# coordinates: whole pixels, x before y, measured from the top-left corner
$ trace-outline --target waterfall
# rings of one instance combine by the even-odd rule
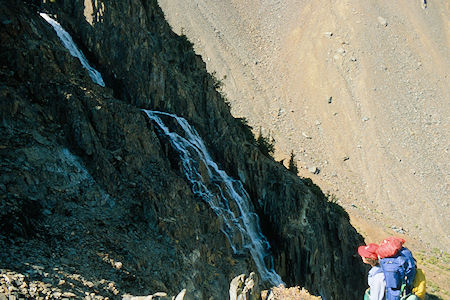
[[[63,29],[61,25],[47,14],[45,13],[40,13],[41,17],[49,23],[53,27],[63,44],[69,51],[71,55],[78,58],[83,66],[86,68],[93,82],[105,88],[105,84],[100,73],[95,69],[90,66],[86,58],[82,52],[77,47],[69,33]]]
[[[223,232],[229,241],[235,255],[244,255],[249,252],[254,261],[262,280],[277,286],[284,283],[281,278],[272,268],[272,258],[270,252],[270,246],[266,238],[262,233],[259,224],[259,218],[253,210],[250,198],[240,181],[232,178],[217,166],[210,156],[202,140],[198,134],[188,123],[185,119],[172,114],[154,111],[144,110],[150,119],[156,123],[160,129],[169,139],[171,144],[179,154],[186,177],[191,184],[193,193],[207,203],[219,218],[223,219]],[[63,44],[69,51],[72,56],[77,57],[88,72],[92,80],[100,86],[105,86],[101,74],[90,66],[85,56],[75,44],[69,33],[64,30],[60,24],[45,13],[39,14],[53,27]],[[178,131],[170,131],[161,118],[166,118],[173,122]]]
[[[193,193],[207,203],[212,209],[223,221],[223,232],[229,241],[234,253],[238,255],[243,255],[249,251],[257,267],[263,281],[267,281],[276,286],[283,283],[282,279],[271,267],[267,267],[266,262],[272,265],[269,243],[261,231],[257,214],[253,210],[249,195],[245,190],[241,182],[232,178],[217,166],[209,154],[201,138],[185,119],[169,113],[154,111],[144,110],[149,118],[156,123],[164,135],[168,137],[171,144],[179,154],[184,172],[191,185]],[[163,118],[172,124],[173,131],[169,131],[169,126],[164,123]]]

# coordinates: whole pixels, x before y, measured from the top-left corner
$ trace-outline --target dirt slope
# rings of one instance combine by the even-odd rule
[[[449,198],[450,164],[449,147],[450,135],[449,20],[450,2],[429,0],[425,9],[420,1],[359,1],[251,0],[205,1],[158,0],[169,22],[177,33],[184,34],[194,43],[197,52],[202,55],[210,72],[214,72],[224,83],[223,90],[231,103],[233,114],[238,117],[246,117],[257,133],[261,127],[264,134],[273,136],[276,141],[276,159],[287,161],[291,150],[295,153],[300,169],[300,176],[310,177],[325,191],[335,195],[351,215],[355,225],[370,241],[376,241],[390,234],[405,234],[410,246],[418,251],[428,252],[434,249],[443,255],[450,250]]]

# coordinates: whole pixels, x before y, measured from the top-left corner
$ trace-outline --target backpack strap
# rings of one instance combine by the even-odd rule
[[[406,280],[407,279],[403,280],[403,282],[401,286],[401,299],[407,299],[408,296],[409,298],[410,293],[407,292],[406,285]]]

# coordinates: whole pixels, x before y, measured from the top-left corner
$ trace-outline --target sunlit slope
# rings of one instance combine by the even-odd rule
[[[216,77],[224,83],[223,89],[231,104],[234,115],[246,117],[257,133],[261,127],[264,134],[271,134],[276,140],[276,159],[287,159],[291,150],[295,153],[302,176],[310,177],[325,190],[335,195],[350,214],[372,221],[381,228],[405,233],[424,247],[449,249],[449,131],[450,104],[449,91],[449,3],[444,1],[428,1],[427,9],[423,9],[420,1],[229,1],[174,1],[159,0],[170,24],[176,32],[186,35],[194,44],[197,52],[202,55],[210,72],[216,72]],[[310,172],[315,168],[319,170],[318,175]]]

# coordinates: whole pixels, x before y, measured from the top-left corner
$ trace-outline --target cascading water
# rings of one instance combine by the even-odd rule
[[[257,267],[262,280],[277,286],[284,283],[281,278],[271,267],[267,267],[267,262],[272,266],[272,259],[270,253],[270,245],[261,231],[257,214],[253,212],[250,199],[241,182],[230,177],[224,171],[219,169],[217,165],[211,158],[202,140],[198,134],[188,123],[185,119],[168,113],[144,110],[150,119],[156,123],[165,135],[169,138],[170,142],[180,155],[184,171],[191,184],[194,194],[209,204],[217,216],[221,217],[224,225],[222,230],[229,241],[234,253],[238,255],[242,255],[249,251]],[[84,55],[78,48],[69,34],[62,28],[60,24],[45,13],[39,14],[52,26],[61,40],[72,56],[78,57],[83,66],[87,69],[92,80],[101,86],[105,86],[101,74],[90,66]],[[174,119],[178,132],[170,131],[161,118]]]
[[[83,66],[86,68],[93,82],[105,88],[105,84],[100,73],[95,69],[90,66],[86,58],[82,52],[78,48],[74,42],[72,38],[68,32],[64,30],[60,24],[45,13],[40,13],[41,17],[43,18],[53,27],[63,44],[69,51],[71,55],[78,58]]]
[[[156,123],[160,129],[169,139],[171,144],[179,154],[185,174],[190,182],[194,193],[210,205],[214,212],[223,219],[224,226],[222,230],[228,239],[235,254],[243,254],[249,251],[258,269],[262,280],[267,281],[276,286],[283,283],[280,276],[271,268],[266,267],[266,261],[270,260],[271,265],[270,246],[260,229],[258,216],[253,212],[250,199],[241,182],[228,176],[225,171],[219,169],[217,165],[211,158],[202,140],[198,134],[188,123],[185,119],[172,114],[148,110],[144,110],[150,119]],[[173,123],[173,132],[165,124],[162,118]]]

